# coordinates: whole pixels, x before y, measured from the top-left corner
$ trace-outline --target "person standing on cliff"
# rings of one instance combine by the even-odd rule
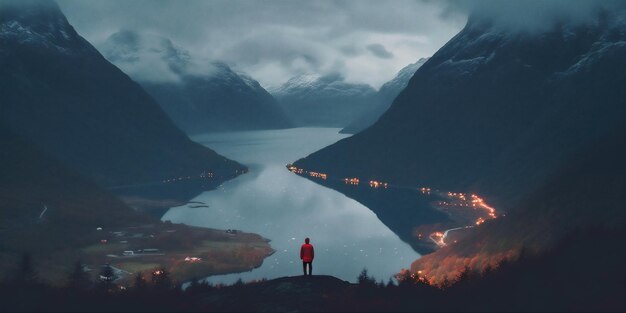
[[[311,239],[307,238],[306,238],[304,243],[301,247],[300,253],[300,257],[303,263],[303,269],[305,277],[307,274],[307,266],[308,268],[308,275],[311,276],[312,274],[312,264],[314,257],[314,250],[313,246],[309,243]]]

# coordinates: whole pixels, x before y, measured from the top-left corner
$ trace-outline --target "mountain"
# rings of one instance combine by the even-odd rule
[[[127,30],[122,30],[111,35],[100,48],[105,57],[142,85],[149,94],[153,96],[178,126],[189,134],[195,134],[210,131],[221,131],[287,128],[293,126],[284,112],[273,97],[255,80],[246,74],[234,72],[228,65],[218,62],[207,62],[193,58],[186,50],[173,44],[169,39],[157,35],[143,34]]]
[[[414,74],[429,58],[421,58],[416,62],[408,65],[399,71],[393,79],[383,84],[375,96],[375,101],[377,104],[374,108],[352,122],[341,131],[341,133],[348,133],[352,134],[357,133],[365,129],[374,124],[391,105],[393,101],[408,84],[409,81]]]
[[[215,172],[215,183],[244,171],[245,167],[193,142],[177,128],[152,97],[125,74],[109,62],[89,43],[74,30],[55,3],[51,1],[5,1],[0,6],[0,104],[0,122],[21,138],[31,143],[39,150],[102,186],[107,187],[152,182],[182,176],[200,176],[208,171]]]
[[[356,84],[345,82],[343,77],[338,74],[331,74],[322,76],[309,74],[297,76],[290,79],[280,87],[269,89],[271,94],[277,99],[289,116],[297,126],[311,126],[344,127],[354,119],[371,110],[375,105],[373,98],[376,92],[371,86],[364,84]]]
[[[419,69],[385,114],[371,127],[294,163],[297,168],[326,174],[329,179],[316,181],[334,188],[363,203],[375,212],[379,218],[403,239],[419,249],[418,242],[423,230],[434,231],[469,225],[456,223],[437,206],[424,204],[416,188],[427,187],[433,190],[477,194],[508,219],[514,220],[515,210],[524,210],[531,205],[528,198],[560,173],[562,167],[595,142],[606,137],[625,123],[626,107],[622,104],[626,91],[622,86],[626,80],[626,60],[622,57],[626,51],[626,23],[619,12],[600,11],[590,23],[557,23],[544,30],[518,31],[504,28],[488,19],[472,16],[463,30],[453,38]],[[351,177],[387,182],[394,187],[386,191],[345,191],[349,187],[331,183],[332,178],[342,179]],[[518,226],[541,230],[541,217],[520,222]],[[578,219],[589,219],[590,211],[578,211]],[[506,237],[496,236],[506,248]]]
[[[359,177],[412,186],[419,185],[444,190],[472,192],[482,195],[496,207],[504,209],[513,207],[531,191],[547,180],[568,157],[625,121],[626,111],[623,101],[626,91],[622,86],[626,79],[626,59],[621,57],[626,50],[625,22],[619,15],[604,13],[597,16],[595,22],[586,24],[559,23],[542,32],[509,31],[486,19],[471,17],[464,28],[417,71],[407,86],[377,123],[364,131],[321,150],[295,163],[299,167],[338,177]]]
[[[95,184],[57,161],[49,157],[1,125],[0,126],[0,263],[5,274],[7,268],[4,263],[7,257],[17,256],[24,251],[29,251],[34,254],[48,256],[51,252],[86,244],[87,239],[82,235],[104,225],[112,227],[150,221],[147,217],[141,216]]]
[[[526,198],[521,205],[504,218],[495,220],[479,228],[458,243],[445,247],[414,262],[411,267],[414,272],[420,271],[425,275],[439,282],[446,277],[453,278],[467,266],[477,270],[485,270],[488,266],[495,267],[504,259],[518,257],[522,250],[528,253],[536,253],[559,244],[574,232],[588,238],[596,234],[604,233],[620,237],[600,239],[606,241],[623,242],[626,213],[622,192],[626,186],[626,166],[623,161],[626,157],[626,128],[622,128],[585,148],[559,169],[558,174],[548,180]],[[580,266],[596,273],[603,271],[614,277],[613,268],[600,268],[605,266],[593,259]],[[601,244],[592,242],[579,247],[579,251],[583,254]],[[575,242],[580,245],[581,239]],[[619,253],[611,256],[623,255]]]

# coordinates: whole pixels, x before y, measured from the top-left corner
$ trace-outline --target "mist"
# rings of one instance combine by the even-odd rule
[[[540,0],[514,1],[480,0],[467,1],[449,0],[447,10],[456,14],[467,15],[477,19],[488,20],[507,31],[539,32],[548,30],[558,23],[574,25],[588,24],[598,22],[598,14],[611,12],[616,16],[623,14],[626,7],[626,2],[614,0],[602,0],[598,1],[582,0],[558,0],[544,1]]]

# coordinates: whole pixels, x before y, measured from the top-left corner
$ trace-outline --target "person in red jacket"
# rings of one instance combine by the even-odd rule
[[[300,257],[303,263],[303,267],[304,275],[307,275],[307,266],[308,268],[308,276],[312,275],[312,262],[314,258],[314,250],[313,246],[309,243],[311,239],[307,238],[306,238],[304,243],[301,247],[300,253]]]

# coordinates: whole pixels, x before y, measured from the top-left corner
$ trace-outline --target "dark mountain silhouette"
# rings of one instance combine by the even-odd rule
[[[519,253],[520,245],[535,245],[540,237],[541,245],[557,239],[573,225],[581,225],[566,219],[547,220],[546,215],[527,214],[516,218],[512,211],[523,211],[541,204],[547,199],[528,200],[533,193],[550,183],[562,187],[556,180],[563,168],[595,142],[603,140],[626,121],[626,107],[622,104],[626,91],[622,86],[626,80],[626,60],[622,57],[626,51],[626,25],[618,12],[599,12],[594,21],[586,24],[558,23],[546,30],[529,32],[504,29],[488,20],[471,17],[464,29],[442,48],[416,72],[406,89],[398,96],[391,107],[376,124],[362,132],[319,151],[294,163],[298,168],[325,173],[331,178],[358,177],[365,181],[373,179],[401,186],[418,186],[447,191],[477,193],[515,224],[502,224],[505,229],[526,231],[491,233],[489,224],[479,232],[495,240],[490,253],[482,255],[476,251],[459,251],[456,256],[467,256],[466,262],[489,262]],[[416,245],[415,228],[450,222],[440,212],[415,200],[411,195],[418,192],[407,188],[392,193],[404,192],[404,197],[377,197],[373,192],[346,192],[344,187],[331,186],[330,180],[322,182],[369,206],[399,236],[423,253],[429,252]],[[596,217],[608,218],[607,213],[596,214],[591,209],[613,211],[593,204],[597,197],[580,202],[589,210],[572,210],[572,220],[591,221]],[[463,262],[453,254],[446,260],[443,252],[431,263],[450,270]],[[479,238],[463,244],[472,247],[481,242]],[[568,203],[564,202],[558,210],[568,210]],[[575,193],[566,194],[577,200]],[[518,236],[532,236],[533,240]],[[385,195],[391,192],[375,192]],[[614,168],[620,163],[611,163]]]
[[[345,82],[343,77],[337,73],[323,76],[315,75],[301,75],[292,78],[280,87],[268,89],[277,100],[297,126],[345,127],[353,120],[374,108],[376,104],[373,97],[377,93],[371,86],[364,84],[356,84]]]
[[[444,248],[421,258],[412,264],[413,271],[421,270],[425,275],[437,277],[439,281],[446,276],[453,277],[467,265],[477,270],[483,270],[489,266],[495,267],[502,258],[516,258],[522,250],[533,253],[547,249],[562,241],[571,233],[581,229],[591,229],[599,233],[606,231],[619,233],[621,237],[599,239],[603,240],[624,241],[624,224],[626,220],[626,205],[624,204],[622,191],[626,189],[626,166],[623,161],[626,157],[626,128],[622,127],[606,137],[592,144],[570,158],[571,160],[559,169],[558,174],[548,180],[526,198],[504,218],[494,220],[477,229],[458,243]],[[589,261],[584,267],[596,270],[599,265]],[[588,247],[583,246],[580,253],[587,253]],[[618,270],[612,267],[604,271]],[[590,236],[589,232],[584,236]]]
[[[149,221],[150,219],[140,215],[92,182],[66,167],[59,162],[48,157],[4,127],[0,125],[0,249],[0,264],[4,265],[0,272],[7,273],[5,260],[9,256],[16,256],[25,251],[29,251],[37,256],[42,255],[47,256],[51,252],[74,247],[85,243],[85,236],[80,235],[104,225],[113,227]]]
[[[357,133],[367,128],[375,123],[391,105],[393,101],[408,84],[411,78],[414,74],[429,58],[421,58],[416,62],[408,65],[399,71],[395,77],[381,86],[375,96],[376,105],[372,110],[367,112],[360,117],[353,121],[347,126],[341,130],[341,133],[348,133],[352,134]]]
[[[234,72],[228,65],[218,62],[212,62],[195,59],[184,49],[175,45],[168,39],[157,35],[143,34],[127,30],[123,30],[111,35],[99,49],[107,59],[118,66],[144,87],[148,93],[154,97],[178,126],[189,134],[193,134],[211,131],[243,130],[287,128],[292,126],[284,111],[270,94],[255,80],[246,74]]]
[[[0,105],[0,120],[17,135],[30,142],[42,151],[103,186],[109,186],[140,183],[187,175],[197,175],[210,171],[217,172],[216,176],[231,177],[238,171],[244,170],[243,166],[227,159],[192,141],[174,125],[153,99],[136,83],[102,57],[94,47],[76,33],[53,1],[4,1],[0,7]]]
[[[471,17],[464,29],[444,46],[415,73],[408,86],[396,99],[391,107],[376,124],[361,133],[352,136],[296,162],[296,166],[329,174],[335,177],[357,177],[387,181],[398,184],[427,186],[438,189],[479,193],[498,208],[512,208],[526,195],[554,175],[560,164],[577,151],[624,123],[626,111],[623,101],[626,91],[622,86],[626,82],[625,33],[626,26],[617,13],[600,12],[594,22],[586,24],[557,23],[547,31],[529,32],[502,29],[488,20]]]

